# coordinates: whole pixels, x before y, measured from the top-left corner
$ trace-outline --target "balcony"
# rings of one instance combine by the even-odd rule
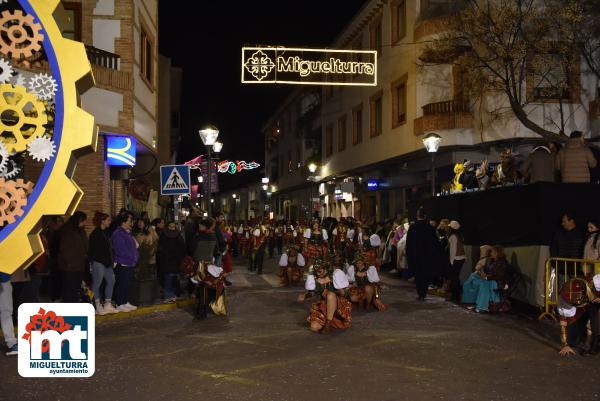
[[[85,47],[88,58],[91,64],[102,67],[115,70],[119,70],[120,64],[120,56],[116,54],[96,48],[92,46],[86,45]]]
[[[113,89],[126,90],[133,90],[133,82],[130,72],[120,71],[121,65],[120,56],[116,54],[96,48],[92,46],[86,45],[85,47],[88,58],[91,64],[95,80],[97,86],[102,87],[109,90]]]
[[[420,135],[428,131],[439,130],[469,128],[473,128],[474,124],[469,102],[464,100],[451,100],[449,101],[431,103],[422,107],[423,111],[423,116],[414,120],[414,135]]]

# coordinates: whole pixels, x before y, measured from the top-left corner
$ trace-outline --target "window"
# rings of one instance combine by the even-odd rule
[[[291,174],[293,170],[292,152],[292,151],[290,148],[288,151],[288,174]]]
[[[572,55],[565,57],[565,55],[556,53],[557,54],[549,54],[542,56],[532,64],[533,92],[533,96],[535,100],[551,100],[568,99],[572,98],[571,92],[577,77],[572,74],[572,66],[566,58]],[[580,58],[573,58],[577,60]]]
[[[353,109],[352,117],[352,141],[353,145],[361,144],[362,140],[362,104]]]
[[[66,19],[65,24],[62,31],[64,37],[74,40],[78,41],[82,41],[82,30],[81,26],[82,18],[82,8],[81,3],[69,2],[62,2],[65,12],[67,18]]]
[[[406,76],[396,81],[392,82],[391,86],[392,102],[392,128],[395,128],[400,125],[406,122],[407,103],[406,80]]]
[[[325,156],[328,157],[332,155],[333,151],[333,125],[328,125],[326,128],[326,133],[325,131],[326,136],[325,151]]]
[[[379,58],[382,54],[382,22],[380,17],[371,27],[370,32],[370,48],[373,50],[377,50],[378,56]]]
[[[381,91],[373,95],[370,99],[370,136],[373,137],[380,135],[382,132],[382,93]]]
[[[154,64],[153,65],[154,57],[154,40],[149,34],[143,23],[141,24],[140,49],[140,73],[142,77],[148,85],[152,88],[153,84]]]
[[[396,43],[405,37],[406,33],[406,0],[397,0],[392,2],[390,6],[391,7],[392,27],[392,43]]]
[[[343,151],[346,147],[346,115],[345,115],[338,120],[338,152]]]

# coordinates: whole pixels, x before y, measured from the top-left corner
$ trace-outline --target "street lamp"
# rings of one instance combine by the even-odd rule
[[[234,194],[232,194],[232,198],[235,199],[237,198],[237,196],[234,192]]]
[[[314,187],[317,182],[317,177],[314,175],[318,169],[318,165],[314,162],[310,162],[307,167],[311,175],[309,178],[310,181],[314,181],[312,182],[315,183],[310,186],[310,192],[309,196],[310,196],[308,215],[309,220],[312,215],[314,207],[313,206],[313,193]]]
[[[216,153],[220,153],[221,149],[222,151],[223,143],[216,141],[213,145],[213,151]]]
[[[264,184],[268,184],[270,180],[269,179],[268,177],[263,177],[261,181],[263,185]]]
[[[308,169],[311,174],[314,174],[316,171],[318,167],[316,164],[316,163],[313,162],[308,165]]]
[[[209,199],[212,195],[211,186],[211,148],[216,145],[217,140],[219,131],[214,125],[206,125],[203,129],[199,130],[199,134],[201,139],[203,143],[207,149],[207,161],[208,189]],[[207,204],[208,217],[212,216],[212,206],[210,200]],[[218,148],[219,152],[222,147],[222,143]]]
[[[435,156],[440,146],[442,138],[437,134],[432,132],[426,135],[423,139],[423,143],[426,149],[431,155],[431,180],[432,196],[434,197],[436,192],[435,191]]]

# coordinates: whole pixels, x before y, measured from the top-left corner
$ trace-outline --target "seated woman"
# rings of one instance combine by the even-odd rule
[[[367,311],[374,307],[381,312],[387,309],[387,305],[383,304],[380,299],[379,275],[375,266],[369,266],[368,269],[361,255],[355,259],[354,265],[350,265],[347,269],[348,282],[355,284],[349,290],[350,298],[351,302],[355,303],[362,304]]]
[[[310,314],[307,320],[310,325],[310,331],[317,332],[329,333],[333,328],[340,329],[346,329],[350,327],[351,323],[351,315],[352,305],[346,297],[346,290],[350,284],[344,272],[339,269],[332,270],[327,263],[321,260],[317,259],[312,267],[313,272],[308,275],[305,286],[307,293],[302,294],[298,297],[298,301],[302,302],[308,297],[315,295],[319,297],[318,301],[312,304]]]
[[[503,248],[500,246],[489,247],[481,246],[482,256],[476,266],[476,270],[470,276],[463,285],[462,303],[469,304],[475,304],[475,311],[480,312],[484,311],[489,312],[490,303],[499,303],[501,300],[498,290],[507,288],[509,281],[509,274],[510,267],[506,259]]]
[[[299,253],[296,247],[291,246],[281,255],[279,263],[280,269],[280,286],[288,286],[288,287],[301,284],[303,277],[303,269],[305,265],[305,261],[303,255]]]

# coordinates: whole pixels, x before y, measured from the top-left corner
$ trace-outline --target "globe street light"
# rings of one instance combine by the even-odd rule
[[[423,143],[426,149],[431,155],[431,180],[432,196],[434,197],[436,192],[435,189],[435,156],[440,146],[442,138],[437,134],[432,132],[426,135],[423,139]]]
[[[314,174],[316,171],[318,167],[316,164],[316,163],[313,162],[308,165],[308,169],[311,174]]]
[[[223,143],[216,141],[213,145],[213,151],[216,153],[220,153],[222,149],[223,145]]]
[[[211,180],[211,148],[216,144],[219,132],[219,130],[213,125],[206,125],[203,129],[199,130],[199,134],[201,139],[203,143],[207,149],[207,163],[208,187],[208,191],[209,199],[212,195]],[[210,200],[207,204],[208,217],[212,216],[212,206]],[[219,147],[219,151],[222,149],[222,143]]]

